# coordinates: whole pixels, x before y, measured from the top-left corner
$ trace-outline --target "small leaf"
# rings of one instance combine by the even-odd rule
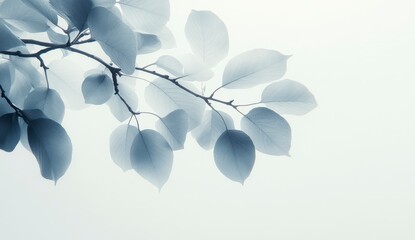
[[[20,39],[16,37],[4,23],[0,17],[0,51],[5,51],[15,47],[21,46],[25,45],[24,44]]]
[[[226,125],[229,130],[234,128],[234,124],[231,116],[224,112],[219,111],[220,115],[216,111],[210,110],[205,113],[202,123],[198,126],[192,131],[192,136],[197,140],[198,144],[206,150],[209,150],[213,148],[219,137],[222,133],[226,131],[226,127]]]
[[[15,148],[19,141],[20,137],[20,129],[18,121],[18,115],[15,113],[9,113],[4,115],[0,116],[0,149],[1,149],[7,152],[12,152]]]
[[[132,115],[126,106],[120,99],[118,95],[113,95],[110,99],[110,100],[106,102],[115,118],[119,121],[122,122],[128,119]],[[138,107],[138,98],[137,94],[133,91],[131,90],[130,86],[128,86],[120,82],[118,88],[119,86],[119,92],[124,99],[129,104],[133,111],[136,111]]]
[[[175,84],[165,79],[158,78],[152,82],[147,87],[145,93],[145,97],[148,103],[158,114],[162,115],[166,115],[171,112],[178,109],[182,109],[186,112],[189,117],[189,131],[195,127],[200,123],[203,116],[204,110],[206,106],[204,101],[196,97],[175,85]],[[195,93],[199,92],[192,85],[189,84],[185,86]]]
[[[68,36],[66,35],[55,32],[53,29],[48,29],[47,32],[48,37],[51,42],[53,43],[60,44],[64,44],[68,42]]]
[[[70,164],[72,156],[72,142],[63,127],[59,124],[52,120],[44,118],[33,120],[28,123],[28,139],[31,150],[37,160],[40,167],[41,173],[44,178],[57,182],[58,179],[63,176]]]
[[[267,108],[262,107],[258,107],[253,109],[241,119],[241,126],[242,130],[248,134],[251,138],[254,143],[257,150],[266,154],[273,155],[289,155],[289,152],[291,144],[291,129],[287,121],[282,117],[273,111]]]
[[[131,163],[130,152],[134,139],[138,132],[138,128],[130,125],[122,125],[115,129],[112,133],[110,137],[110,151],[112,159],[123,171],[126,171],[132,169]]]
[[[161,189],[168,179],[172,170],[173,156],[172,150],[170,146],[160,133],[153,130],[147,130],[149,129],[138,132],[133,142],[130,154],[132,166],[134,170],[151,183]]]
[[[295,81],[289,80],[284,80],[277,82],[270,85],[265,88],[262,94],[262,98],[261,102],[266,104],[269,107],[275,111],[281,114],[287,114],[302,115],[307,113],[316,107],[317,103],[312,93],[303,85]]]
[[[96,7],[91,10],[88,19],[88,24],[93,38],[98,41],[98,42],[104,51],[111,59],[114,63],[122,69],[125,74],[132,74],[135,70],[135,64],[137,48],[136,37],[133,31],[115,15],[108,9],[101,7]]]
[[[65,111],[65,106],[59,94],[56,90],[45,88],[47,87],[41,87],[35,89],[29,94],[25,100],[24,105],[24,110],[35,109],[39,109],[44,113],[46,117],[51,119],[59,123],[62,122]]]
[[[84,81],[82,85],[82,91],[85,101],[85,103],[98,105],[102,104],[106,102],[110,99],[113,94],[113,86],[112,79],[108,75],[104,74],[94,74],[87,77]]]
[[[188,130],[188,116],[184,110],[179,109],[172,112],[160,119],[156,123],[156,127],[159,132],[163,135],[173,150],[178,150],[184,148],[184,144]]]
[[[90,11],[93,6],[92,0],[50,0],[50,2],[55,9],[60,13],[60,15],[68,20],[81,32],[87,28],[87,23],[88,15]]]
[[[186,36],[194,53],[201,57],[205,63],[213,67],[227,56],[229,49],[229,39],[227,29],[224,23],[213,13],[209,11],[197,11],[193,10],[188,17],[185,29]]]
[[[234,181],[239,182],[243,184],[245,180],[250,174],[255,162],[255,148],[253,143],[249,136],[243,132],[238,130],[226,130],[219,138],[215,144],[214,153],[214,157],[216,165],[221,172],[228,178]]]
[[[137,54],[145,54],[154,52],[160,49],[161,49],[161,44],[160,40],[157,35],[150,34],[136,33],[137,45],[137,50],[138,50]]]
[[[118,1],[126,19],[129,24],[133,26],[135,31],[150,33],[156,33],[160,31],[164,26],[169,19],[170,15],[170,9],[169,0],[121,0]]]
[[[241,54],[231,59],[225,68],[223,75],[223,87],[233,89],[240,89],[249,88],[264,83],[281,78],[286,73],[286,64],[289,57],[276,51],[263,49],[255,49]]]
[[[179,77],[183,76],[183,66],[181,62],[174,57],[167,55],[162,55],[164,56],[160,56],[156,62],[156,65],[160,68],[177,77]]]
[[[26,4],[26,5],[45,17],[52,23],[55,25],[57,25],[58,21],[57,12],[53,9],[48,0],[22,0],[22,2]]]

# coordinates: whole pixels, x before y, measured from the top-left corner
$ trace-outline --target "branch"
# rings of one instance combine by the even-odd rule
[[[6,92],[0,83],[0,97],[5,99],[8,104],[16,113],[19,117],[23,118],[23,119],[27,124],[29,121],[29,119],[28,119],[20,108],[13,104],[11,100],[6,96]]]

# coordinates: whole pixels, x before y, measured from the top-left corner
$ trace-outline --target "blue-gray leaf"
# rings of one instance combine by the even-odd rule
[[[131,113],[125,105],[120,99],[118,95],[112,95],[112,96],[109,101],[106,102],[115,118],[119,121],[122,122],[131,117]],[[136,111],[138,107],[138,97],[136,93],[128,86],[125,84],[120,82],[118,87],[119,89],[119,93],[126,101],[129,104],[133,111]]]
[[[188,117],[185,111],[181,109],[172,112],[160,119],[156,123],[156,127],[159,132],[163,135],[173,150],[178,150],[184,148],[184,144],[188,130]]]
[[[29,94],[26,98],[24,104],[24,110],[34,109],[38,109],[42,111],[47,117],[59,123],[61,123],[63,119],[65,111],[65,106],[58,92],[52,89],[44,87],[40,87],[35,89],[31,92]]]
[[[283,80],[274,83],[266,87],[262,93],[261,102],[266,104],[269,107],[275,111],[281,114],[287,114],[302,115],[307,113],[316,107],[317,105],[315,98],[311,92],[303,85],[295,81],[289,80]]]
[[[31,151],[30,146],[28,141],[27,130],[28,125],[27,124],[23,119],[19,119],[19,124],[21,131],[20,139],[20,143],[29,151]],[[37,109],[30,109],[28,110],[23,110],[23,113],[28,120],[31,121],[42,118],[48,118],[41,110]]]
[[[88,15],[90,11],[93,6],[92,0],[50,0],[50,2],[55,9],[60,13],[60,15],[68,20],[80,31],[82,31],[87,28],[87,21]]]
[[[249,175],[254,166],[255,158],[255,148],[253,143],[249,136],[243,132],[238,130],[227,130],[220,136],[215,145],[214,152],[214,157],[216,165],[223,175],[232,180],[243,184],[245,180]]]
[[[25,44],[10,31],[10,30],[0,18],[0,51],[5,51],[15,47],[22,46]]]
[[[58,21],[57,13],[52,7],[48,0],[22,0],[22,2],[26,4],[26,5],[39,13],[45,17],[52,23],[55,25],[57,25]]]
[[[104,51],[116,65],[120,67],[125,74],[132,74],[135,70],[135,63],[137,50],[136,35],[124,22],[108,9],[101,7],[95,7],[90,11],[88,18],[88,25],[90,29],[92,37],[98,42]]]
[[[108,75],[104,74],[92,74],[85,79],[82,85],[82,91],[85,101],[85,103],[90,104],[100,105],[106,102],[110,99],[113,94],[113,84],[112,80]]]
[[[170,146],[160,133],[153,130],[147,130],[142,131],[137,134],[133,142],[130,154],[132,166],[134,170],[151,183],[161,189],[168,179],[171,172],[173,161],[173,152]]]
[[[1,149],[7,152],[12,152],[15,148],[19,141],[20,137],[20,127],[18,121],[18,115],[15,113],[9,113],[4,115],[0,116],[0,149]]]
[[[115,129],[112,133],[110,137],[110,153],[113,161],[124,171],[132,169],[131,163],[130,152],[134,139],[138,132],[138,128],[130,125],[122,125]]]
[[[291,129],[287,121],[282,117],[273,111],[267,108],[263,107],[259,107],[253,109],[241,119],[241,126],[242,130],[250,136],[254,143],[257,150],[266,154],[273,155],[289,155],[289,152],[291,144]]]
[[[229,49],[229,39],[227,29],[224,23],[213,13],[209,11],[198,11],[192,10],[187,20],[185,27],[185,31],[187,39],[194,53],[202,58],[203,61],[210,66],[213,66],[222,60],[227,56]]]
[[[8,61],[4,61],[6,62],[0,62],[0,84],[6,93],[7,92],[10,90],[12,82],[13,82],[14,78],[15,71],[14,66]]]
[[[240,89],[249,88],[264,83],[281,78],[285,74],[286,70],[287,60],[290,57],[273,50],[259,49],[254,49],[241,54],[231,59],[225,68],[223,75],[223,87],[233,89]]]
[[[213,148],[216,142],[220,135],[228,129],[234,129],[234,124],[232,118],[227,113],[219,111],[220,115],[216,111],[210,110],[205,113],[205,114],[201,124],[192,131],[192,136],[197,140],[198,144],[206,150],[209,150]],[[224,120],[226,124],[225,127]]]
[[[154,52],[160,49],[161,49],[161,44],[160,40],[157,35],[150,34],[136,33],[137,43],[137,54],[146,54]]]
[[[40,167],[41,173],[44,178],[57,182],[58,179],[64,175],[70,164],[72,156],[72,145],[71,140],[62,126],[56,122],[52,120],[44,118],[41,118],[28,122],[28,139],[31,150],[37,160]]]

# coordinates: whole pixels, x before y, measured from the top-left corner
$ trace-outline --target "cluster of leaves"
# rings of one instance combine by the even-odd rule
[[[66,106],[76,109],[82,108],[85,104],[108,105],[114,116],[121,122],[127,122],[115,129],[110,138],[110,151],[113,161],[124,170],[132,169],[160,189],[169,178],[173,162],[173,151],[182,149],[189,131],[203,149],[213,150],[215,163],[220,171],[231,180],[243,183],[250,173],[254,165],[256,151],[272,155],[288,155],[291,143],[291,132],[289,124],[280,114],[305,114],[317,106],[314,97],[301,83],[290,80],[279,80],[285,75],[288,56],[273,50],[256,49],[245,52],[231,59],[225,67],[219,87],[210,94],[205,94],[205,88],[214,75],[214,67],[227,56],[229,48],[228,32],[224,23],[211,11],[191,11],[185,26],[185,34],[193,53],[181,57],[166,55],[161,56],[152,64],[142,67],[135,65],[138,56],[174,46],[174,38],[166,26],[170,13],[169,0],[0,0],[0,128],[0,149],[9,152],[13,151],[19,142],[33,153],[37,160],[43,177],[55,181],[64,175],[71,162],[72,143],[62,124]],[[238,105],[236,100],[222,100],[215,97],[215,93],[221,89],[245,89],[271,82],[265,89],[259,102]],[[64,57],[46,64],[43,57],[51,51],[62,51],[65,55],[78,54],[99,63],[101,67],[87,71],[83,78],[74,64]],[[145,97],[154,112],[138,111],[138,96],[125,78],[146,81]],[[142,114],[156,115],[155,129],[141,129],[138,117]],[[217,109],[216,105],[223,105],[241,114],[241,130],[235,129],[233,118],[228,114]],[[93,54],[80,48],[88,44],[94,44],[103,50],[102,56]],[[239,108],[255,106],[247,114],[243,113]],[[147,79],[137,76],[139,72],[155,79]],[[33,38],[25,39],[26,34]],[[49,41],[40,41],[44,37]]]

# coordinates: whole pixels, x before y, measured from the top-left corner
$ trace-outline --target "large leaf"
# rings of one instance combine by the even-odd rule
[[[173,153],[170,146],[160,133],[153,130],[143,130],[137,134],[133,142],[130,154],[132,166],[134,170],[151,183],[161,189],[168,179],[172,168],[173,158]]]
[[[55,25],[57,25],[58,21],[57,13],[52,7],[48,0],[20,0],[24,3],[29,7],[36,11],[45,17],[52,23]]]
[[[22,46],[25,44],[10,31],[10,30],[0,18],[0,51],[5,51],[15,47]]]
[[[110,100],[106,102],[115,118],[121,122],[122,122],[131,117],[131,114],[127,107],[121,99],[117,95],[113,95],[110,99]],[[131,87],[123,83],[119,83],[119,94],[122,96],[132,109],[134,111],[136,111],[138,107],[138,97],[136,93],[132,90],[131,91]]]
[[[102,104],[106,102],[110,99],[113,94],[113,84],[112,80],[108,75],[104,74],[94,74],[87,77],[84,81],[82,85],[82,91],[85,101],[85,103],[98,105]]]
[[[31,150],[36,158],[40,167],[41,173],[44,178],[57,182],[58,179],[63,176],[70,164],[72,156],[72,145],[71,141],[63,127],[51,119],[41,118],[28,122],[28,139]]]
[[[289,114],[300,115],[305,114],[315,108],[317,104],[315,99],[312,93],[303,85],[295,81],[289,80],[283,80],[272,84],[266,87],[262,93],[261,102],[266,104],[269,107],[275,111],[281,114]]]
[[[227,130],[220,136],[215,145],[214,152],[214,157],[216,165],[221,172],[227,177],[232,180],[239,182],[243,184],[245,180],[249,175],[254,166],[255,158],[255,148],[253,143],[249,136],[243,132],[238,130]]]
[[[197,126],[200,122],[203,116],[204,111],[205,107],[205,102],[199,98],[196,97],[177,86],[173,83],[168,80],[164,79],[158,78],[151,83],[146,89],[145,94],[146,99],[148,103],[158,114],[162,115],[166,115],[171,112],[178,109],[182,109],[186,112],[189,117],[189,130],[190,130]],[[190,85],[185,86],[197,93],[197,89],[196,89]]]
[[[1,149],[7,152],[12,152],[15,148],[19,141],[20,137],[20,129],[18,121],[18,115],[15,113],[9,113],[4,115],[0,116],[0,149]]]
[[[200,146],[207,150],[209,150],[213,148],[216,142],[220,135],[228,129],[234,129],[234,124],[231,116],[224,112],[219,111],[220,115],[215,111],[210,110],[205,113],[202,123],[198,126],[192,131],[192,135],[197,141]],[[226,122],[226,127],[225,125]]]
[[[125,74],[132,74],[135,70],[135,64],[137,48],[135,33],[115,15],[108,9],[101,7],[96,7],[91,10],[88,19],[88,24],[93,38],[98,41],[104,51],[116,65],[120,67]]]
[[[291,144],[291,129],[287,121],[282,117],[273,111],[267,108],[262,107],[258,107],[253,109],[241,119],[241,126],[242,130],[250,136],[254,143],[257,150],[266,154],[275,155],[289,155],[289,152]]]
[[[70,21],[80,32],[87,28],[87,23],[88,15],[90,11],[93,6],[93,2],[90,0],[50,0],[50,2],[54,7],[61,15],[63,17]]]
[[[110,137],[110,153],[113,161],[124,171],[132,169],[131,163],[130,152],[134,139],[138,132],[138,128],[130,125],[122,125],[115,129],[112,133]]]
[[[205,63],[211,66],[215,65],[227,56],[229,49],[229,39],[227,29],[224,23],[213,13],[209,11],[197,11],[193,10],[188,17],[185,29],[186,36],[194,53],[201,57]]]
[[[188,130],[188,116],[184,110],[179,109],[172,112],[160,119],[156,123],[156,127],[159,132],[163,135],[173,150],[178,150],[184,148],[184,144]]]
[[[48,23],[48,19],[40,13],[24,3],[20,0],[5,0],[0,9],[0,18],[5,20],[6,22],[19,29],[25,31],[34,33],[46,31],[49,28]]]
[[[46,117],[51,119],[59,123],[61,123],[63,119],[65,111],[65,106],[59,94],[56,90],[45,88],[47,87],[41,87],[35,89],[29,94],[25,100],[24,105],[24,110],[35,109],[39,109],[44,113]]]
[[[223,87],[233,89],[240,89],[249,88],[264,83],[281,78],[285,74],[286,70],[287,60],[290,57],[273,50],[259,49],[254,49],[241,54],[231,59],[225,68],[223,75]]]
[[[121,0],[117,2],[119,3],[126,19],[128,23],[132,25],[135,31],[150,33],[156,33],[160,31],[164,26],[169,19],[170,15],[170,9],[169,0]]]

